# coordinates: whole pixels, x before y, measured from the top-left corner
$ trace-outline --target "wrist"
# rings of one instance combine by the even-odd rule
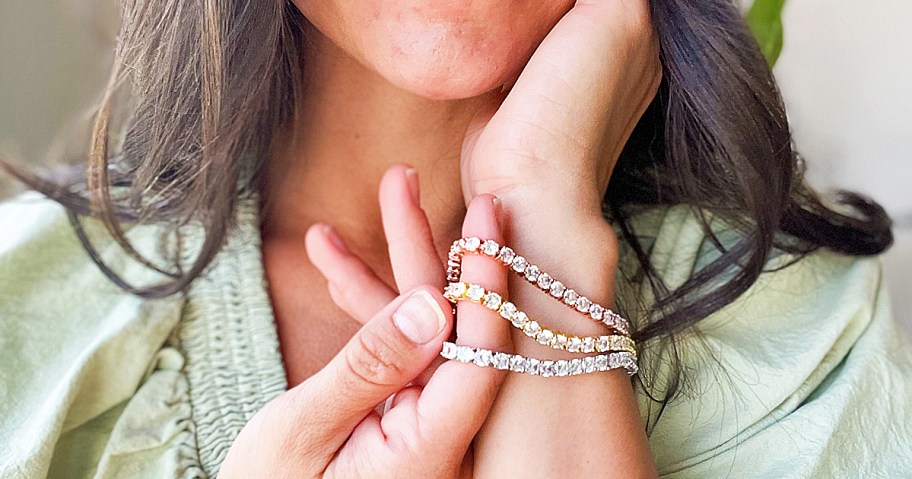
[[[618,261],[617,239],[612,228],[601,215],[581,214],[580,210],[569,210],[565,215],[556,215],[546,209],[536,207],[536,203],[502,200],[502,216],[508,240],[506,244],[543,272],[596,303],[615,310],[615,283]],[[605,326],[568,307],[549,295],[543,295],[534,288],[530,289],[520,277],[511,275],[510,295],[512,300],[544,324],[556,330],[579,336],[601,336],[609,333]],[[517,350],[520,354],[530,354],[552,359],[576,357],[564,352],[550,351],[543,356],[539,345],[522,340],[522,331],[514,331]]]

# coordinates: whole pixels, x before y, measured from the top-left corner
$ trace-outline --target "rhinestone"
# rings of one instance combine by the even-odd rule
[[[525,258],[521,256],[517,256],[513,261],[512,266],[513,270],[519,273],[523,273],[529,265]]]
[[[540,325],[536,322],[538,321],[530,321],[524,325],[523,330],[526,335],[535,338],[541,330]]]
[[[481,251],[486,255],[493,257],[497,254],[500,248],[498,244],[492,240],[488,240],[483,243],[481,247]]]
[[[457,352],[457,347],[455,344],[448,342],[444,342],[443,347],[441,352],[441,356],[447,359],[455,359]]]
[[[592,319],[598,321],[602,320],[605,311],[603,307],[597,304],[593,304],[589,309],[589,313]]]
[[[554,361],[546,360],[547,361],[542,361],[539,367],[539,374],[543,377],[550,377],[554,375]]]
[[[513,303],[509,302],[505,302],[500,305],[499,311],[500,315],[505,319],[510,319],[517,313],[517,309]]]
[[[617,354],[612,354],[608,356],[608,369],[615,369],[622,366],[624,363],[621,356]]]
[[[554,368],[556,376],[567,376],[569,373],[569,362],[566,360],[559,360],[555,362]]]
[[[527,280],[531,282],[535,282],[538,278],[540,274],[540,271],[538,267],[534,265],[530,265],[525,271],[525,276]]]
[[[484,288],[476,284],[472,284],[467,288],[466,296],[473,301],[479,302],[485,294]]]
[[[578,375],[583,373],[583,362],[580,358],[576,358],[570,361],[570,375]]]
[[[518,311],[511,317],[511,321],[514,326],[518,328],[523,328],[526,323],[529,322],[529,318],[524,312]]]
[[[608,355],[600,355],[596,357],[595,362],[596,368],[600,371],[606,371],[608,368]]]
[[[619,338],[621,337],[614,336],[616,337],[609,337],[609,350],[616,350],[623,349],[623,341]]]
[[[596,342],[595,338],[591,337],[585,337],[582,341],[581,351],[585,353],[590,353],[595,352]]]
[[[466,238],[465,245],[465,250],[473,252],[477,250],[481,244],[481,240],[476,237]]]
[[[578,337],[570,337],[566,349],[571,352],[579,352],[582,345],[582,340]]]
[[[447,293],[455,299],[461,298],[466,292],[467,288],[466,283],[460,282],[450,283],[447,288]]]
[[[576,309],[583,313],[587,313],[592,305],[591,301],[585,297],[581,296],[576,302]]]
[[[548,291],[553,281],[553,279],[546,273],[541,273],[538,278],[537,285],[542,289]]]
[[[526,366],[526,372],[532,375],[539,375],[539,369],[541,361],[537,359],[533,358],[528,358]]]
[[[488,308],[497,311],[502,303],[502,298],[498,293],[492,292],[488,292],[484,298],[484,305]]]
[[[510,265],[514,261],[515,253],[511,248],[507,247],[503,247],[500,251],[499,256],[500,260],[504,262],[506,265]]]
[[[596,346],[596,350],[599,352],[606,352],[610,350],[612,346],[611,340],[611,336],[601,336],[598,340]]]
[[[590,356],[583,359],[583,368],[586,373],[592,373],[597,369],[596,364],[595,357]]]
[[[540,344],[548,346],[554,338],[554,333],[549,330],[542,330],[538,335],[536,339]]]
[[[480,349],[476,351],[473,361],[476,365],[483,367],[487,367],[491,365],[493,360],[493,354],[490,350]]]
[[[554,281],[550,287],[550,293],[552,297],[558,298],[562,297],[566,289],[564,285],[559,281]]]
[[[518,355],[514,355],[510,360],[510,370],[517,373],[521,373],[525,372],[526,368],[526,363],[523,357]]]
[[[460,346],[458,349],[456,359],[462,362],[466,363],[473,362],[475,355],[475,351],[470,347],[464,346]]]
[[[554,341],[554,345],[560,349],[566,349],[568,343],[568,339],[566,335],[562,334],[556,334]]]
[[[511,355],[499,352],[494,354],[493,359],[493,364],[496,369],[503,370],[508,370],[510,366]]]
[[[576,301],[578,300],[579,296],[573,289],[567,289],[564,293],[563,298],[564,302],[569,305],[575,305]]]

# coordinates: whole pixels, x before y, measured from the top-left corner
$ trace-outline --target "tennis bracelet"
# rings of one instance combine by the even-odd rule
[[[508,247],[502,246],[495,241],[469,237],[455,241],[449,251],[447,277],[450,282],[444,290],[444,295],[454,306],[461,301],[468,301],[481,305],[498,314],[538,343],[556,350],[586,353],[605,353],[576,359],[544,360],[445,342],[440,354],[444,358],[485,367],[547,377],[571,376],[619,369],[623,369],[631,376],[638,372],[636,343],[629,337],[629,322],[611,310],[593,302],[544,272]],[[547,294],[589,318],[606,326],[616,333],[602,336],[578,336],[551,329],[532,319],[511,302],[507,301],[497,292],[488,290],[477,284],[461,281],[462,259],[465,254],[479,254],[493,259],[521,276]]]

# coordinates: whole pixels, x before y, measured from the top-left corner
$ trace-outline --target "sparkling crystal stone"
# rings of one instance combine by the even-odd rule
[[[592,319],[597,321],[601,321],[603,317],[605,311],[603,307],[597,304],[593,304],[589,309],[589,313]]]
[[[484,288],[476,284],[472,284],[467,288],[466,296],[470,299],[474,301],[480,301],[485,293]]]
[[[546,273],[541,273],[538,277],[537,281],[537,285],[542,289],[546,291],[550,289],[553,279]]]
[[[577,358],[570,361],[570,375],[578,375],[583,373],[583,360]]]
[[[564,292],[563,299],[566,304],[571,305],[575,305],[579,297],[579,296],[573,289],[569,289]]]
[[[596,368],[600,371],[604,371],[608,369],[608,364],[609,360],[607,355],[600,355],[596,357],[595,362]]]
[[[510,320],[514,326],[518,328],[523,328],[529,321],[529,317],[523,312],[519,311],[514,313]]]
[[[525,258],[521,256],[517,256],[512,262],[512,266],[513,270],[519,273],[523,273],[529,265]]]
[[[622,366],[624,363],[621,356],[617,354],[611,354],[608,358],[608,369],[615,369]]]
[[[541,344],[544,345],[550,345],[554,338],[554,333],[549,330],[542,330],[535,339]]]
[[[475,356],[475,352],[472,347],[463,346],[459,346],[456,359],[462,362],[468,363],[469,362],[473,362]]]
[[[510,370],[514,372],[521,373],[525,372],[526,368],[526,361],[524,357],[517,355],[513,355],[510,360]]]
[[[453,283],[450,283],[447,288],[450,295],[454,298],[460,298],[466,293],[467,287],[466,283],[462,282],[457,282]]]
[[[583,338],[582,343],[580,350],[585,353],[591,353],[595,351],[596,342],[595,338],[589,337],[585,337],[587,338]]]
[[[554,341],[554,345],[560,349],[566,349],[566,348],[568,344],[568,339],[566,335],[562,334],[556,334]]]
[[[525,334],[531,337],[536,337],[541,330],[540,326],[537,322],[533,320],[528,322],[524,325],[523,330]]]
[[[619,337],[615,336],[616,337],[611,337],[609,340],[609,350],[617,350],[622,349],[623,345],[623,341]]]
[[[580,296],[576,302],[576,309],[583,313],[587,313],[590,309],[592,305],[591,301],[585,297]]]
[[[570,337],[567,345],[566,350],[572,352],[579,352],[581,348],[582,344],[582,340],[578,337]]]
[[[510,319],[516,314],[517,310],[516,306],[510,302],[505,302],[500,305],[499,311],[500,315],[505,319]]]
[[[498,310],[502,303],[502,298],[498,293],[492,292],[488,292],[484,298],[484,305],[488,308],[492,310]]]
[[[457,346],[454,344],[449,342],[445,342],[441,352],[441,356],[447,359],[455,359],[457,352]]]
[[[559,281],[554,281],[550,287],[550,293],[552,297],[558,298],[562,297],[566,289],[564,285]]]
[[[482,244],[481,249],[484,254],[490,256],[495,256],[498,252],[500,248],[496,242],[492,240],[487,240]]]
[[[595,372],[597,368],[595,358],[590,356],[583,359],[583,368],[586,373],[590,373]]]
[[[506,265],[511,265],[514,260],[516,256],[514,251],[508,247],[504,247],[500,250],[499,257]]]
[[[478,366],[486,367],[491,365],[493,360],[493,354],[490,350],[480,349],[476,351],[473,361]]]
[[[533,358],[528,358],[526,366],[526,372],[532,375],[539,375],[539,369],[541,361],[537,359]]]
[[[539,374],[543,377],[550,377],[554,375],[554,361],[546,360],[547,361],[542,361],[539,367]]]
[[[556,376],[567,376],[569,373],[569,362],[566,360],[559,360],[555,362],[554,368]]]
[[[477,250],[481,244],[481,240],[476,237],[466,238],[465,245],[465,250],[473,252]]]
[[[493,359],[493,364],[496,369],[503,370],[508,370],[510,366],[511,355],[499,352],[494,354]]]
[[[608,352],[611,348],[611,340],[610,336],[601,336],[598,340],[596,346],[596,350],[599,352]]]
[[[534,265],[530,265],[532,266],[527,267],[525,271],[525,276],[527,280],[531,282],[535,282],[538,278],[540,274],[540,271],[538,267]]]

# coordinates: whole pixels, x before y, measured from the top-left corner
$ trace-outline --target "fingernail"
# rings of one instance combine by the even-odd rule
[[[418,290],[410,295],[397,309],[392,316],[393,321],[402,333],[415,344],[425,344],[437,337],[445,326],[445,316],[438,302],[425,290]]]
[[[333,245],[338,249],[343,252],[348,253],[350,252],[345,243],[335,230],[335,229],[328,225],[324,225],[322,229],[324,233]]]
[[[419,184],[417,172],[416,168],[408,168],[405,173],[406,179],[412,199],[415,204],[419,204],[420,200]]]

